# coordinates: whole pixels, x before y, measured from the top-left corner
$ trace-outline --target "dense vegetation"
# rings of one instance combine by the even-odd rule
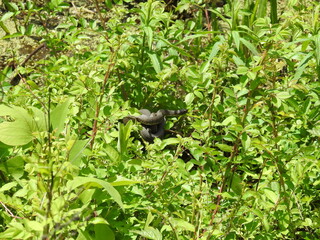
[[[320,155],[319,148],[320,126],[320,60],[319,1],[278,0],[217,1],[187,0],[173,2],[150,1],[146,2],[94,1],[3,1],[0,25],[3,31],[1,46],[5,53],[2,57],[0,83],[0,239],[266,239],[320,239]],[[140,124],[132,121],[122,124],[124,116],[135,114],[143,107],[154,111],[161,109],[188,109],[187,115],[168,118],[166,138],[149,143],[144,142],[139,135]]]

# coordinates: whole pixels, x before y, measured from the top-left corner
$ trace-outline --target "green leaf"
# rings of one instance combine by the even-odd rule
[[[158,73],[162,70],[162,66],[159,58],[157,55],[158,54],[152,53],[148,53],[150,59],[152,63],[154,70],[155,68],[156,73]]]
[[[200,69],[200,73],[205,73],[210,65],[213,58],[216,56],[220,49],[221,44],[222,46],[222,41],[218,41],[220,42],[216,42],[212,48],[208,59],[205,63],[205,64],[202,65]]]
[[[163,41],[165,43],[169,46],[173,48],[178,51],[178,52],[184,56],[186,56],[190,58],[193,58],[193,56],[188,53],[188,52],[181,48],[175,45],[170,43],[169,41],[165,39],[161,39],[161,41]]]
[[[160,149],[164,149],[166,146],[171,145],[175,145],[181,142],[180,141],[178,138],[168,138],[163,140],[162,140],[161,144]]]
[[[95,224],[94,226],[95,236],[94,240],[115,240],[115,236],[113,232],[109,226],[105,224]]]
[[[282,100],[287,99],[291,97],[291,94],[287,92],[280,92],[276,94],[276,97]]]
[[[318,127],[320,126],[316,127],[310,130],[307,131],[310,132],[311,135],[315,136],[320,137],[320,127]]]
[[[1,21],[0,22],[0,27],[5,31],[7,35],[10,35],[10,32],[6,25]],[[5,37],[1,38],[4,39],[4,38]]]
[[[0,189],[0,193],[3,192],[7,191],[14,187],[16,187],[18,183],[16,182],[9,182],[11,183],[4,184]]]
[[[90,220],[90,224],[100,224],[109,225],[108,221],[105,219],[101,217],[94,217],[94,218]]]
[[[248,41],[242,38],[240,38],[240,40],[251,52],[255,55],[259,55],[259,53],[254,45]]]
[[[224,144],[216,144],[217,147],[221,150],[225,152],[232,152],[233,148],[234,147]]]
[[[184,231],[189,231],[194,232],[195,230],[195,226],[184,220],[179,218],[173,218],[169,220],[171,221],[171,222],[175,227]]]
[[[81,157],[83,156],[83,152],[85,148],[88,143],[88,140],[74,140],[73,143],[69,153],[69,161],[76,166],[78,166],[79,167],[81,163]]]
[[[274,203],[276,203],[278,200],[278,196],[273,190],[265,188],[264,191],[265,194],[267,198],[273,202]]]
[[[51,111],[51,122],[54,133],[55,131],[55,136],[58,136],[62,131],[64,129],[64,125],[67,119],[67,115],[69,111],[68,109],[71,102],[71,99],[69,99],[65,102],[57,105],[55,109]]]
[[[23,108],[14,106],[13,107],[9,107],[5,105],[0,105],[0,116],[11,116],[14,120],[0,123],[0,141],[8,145],[13,146],[25,145],[26,144],[33,140],[35,133],[41,132],[46,130],[46,126],[45,115],[40,110],[36,108],[32,108],[30,113]]]
[[[12,175],[15,179],[18,179],[22,177],[24,172],[24,161],[22,157],[21,156],[17,156],[10,159],[3,163],[0,162],[0,169],[8,174]]]
[[[121,158],[127,153],[127,146],[128,140],[130,136],[131,130],[133,125],[132,121],[130,121],[125,125],[120,123],[118,124],[119,132],[118,143],[117,147],[120,154]]]
[[[249,69],[247,67],[243,66],[239,66],[237,69],[237,72],[235,72],[239,75],[243,75],[247,74]]]
[[[6,13],[0,18],[0,22],[6,21],[6,20],[10,18],[15,14],[12,12],[8,12]]]
[[[120,154],[119,153],[115,148],[110,145],[106,145],[105,148],[106,152],[110,159],[114,162],[118,162],[120,158]]]
[[[226,126],[232,125],[236,123],[236,119],[235,116],[230,116],[226,118],[221,124],[221,125]]]
[[[4,232],[0,233],[0,239],[25,239],[32,238],[31,234],[27,232],[25,228],[21,223],[12,221],[8,227]]]
[[[24,218],[24,223],[27,229],[29,228],[31,230],[38,232],[42,232],[44,227],[44,224],[36,221],[32,221],[25,219]]]
[[[160,231],[159,230],[152,227],[146,227],[146,229],[139,231],[132,231],[148,239],[157,240],[162,240],[162,235]]]
[[[245,131],[242,135],[241,142],[242,140],[242,145],[245,151],[246,149],[246,152],[249,148],[251,144],[251,140],[247,133]]]
[[[241,49],[240,48],[240,36],[238,31],[233,31],[231,32],[233,39],[233,40],[236,46],[237,50]]]
[[[300,79],[301,76],[304,72],[307,65],[306,63],[312,59],[313,59],[313,53],[310,53],[306,55],[303,60],[302,59],[299,65],[296,70],[296,72],[293,78],[293,80],[297,80]]]
[[[234,172],[232,179],[231,188],[236,194],[240,196],[242,193],[242,181],[240,177],[235,173]]]
[[[185,97],[185,102],[187,106],[191,105],[192,101],[193,103],[194,97],[195,99],[194,93],[188,93]]]
[[[147,37],[148,44],[148,48],[151,50],[152,49],[153,37],[153,31],[151,27],[148,26],[144,28],[144,31]]]
[[[105,0],[105,4],[107,8],[111,9],[113,5],[113,1],[111,0]]]
[[[86,188],[90,188],[95,187],[102,188],[107,191],[114,201],[118,203],[118,204],[123,210],[123,205],[120,194],[119,193],[111,184],[105,181],[98,179],[90,177],[77,177],[67,183],[67,186],[72,190],[73,190],[84,184]]]
[[[119,176],[116,177],[118,178],[114,181],[109,183],[113,186],[120,186],[131,185],[143,182],[141,181],[132,180]]]

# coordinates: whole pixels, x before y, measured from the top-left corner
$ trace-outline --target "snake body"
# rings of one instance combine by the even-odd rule
[[[124,118],[124,123],[125,123],[130,120],[135,120],[141,123],[143,128],[140,132],[141,135],[143,139],[149,142],[153,142],[154,138],[163,138],[165,130],[164,128],[165,126],[165,117],[168,116],[174,116],[181,115],[187,113],[187,109],[175,110],[169,110],[161,109],[154,113],[151,112],[147,109],[142,109],[138,111],[142,114],[139,116],[132,116],[130,115]]]

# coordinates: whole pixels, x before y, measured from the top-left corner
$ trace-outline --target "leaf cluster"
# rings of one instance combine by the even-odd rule
[[[3,1],[0,25],[3,31],[0,43],[7,49],[15,47],[4,56],[0,78],[0,198],[0,239],[194,239],[320,239],[319,225],[320,181],[319,147],[320,127],[320,58],[319,3],[315,1],[252,1],[207,1],[195,0],[173,1],[96,1],[91,2],[54,0],[44,2],[34,1]],[[161,109],[188,109],[188,115],[167,119],[165,139],[157,139],[151,144],[143,141],[139,135],[140,125],[134,122],[122,123],[123,118],[144,108],[154,111]],[[26,39],[32,39],[32,50],[27,51]]]

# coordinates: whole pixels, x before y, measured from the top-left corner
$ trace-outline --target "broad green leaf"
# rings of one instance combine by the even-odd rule
[[[244,88],[242,89],[236,93],[237,97],[238,98],[239,98],[244,95],[245,95],[250,91],[248,89]]]
[[[245,131],[242,135],[241,142],[242,140],[242,145],[245,151],[246,149],[246,152],[249,148],[251,144],[251,140],[247,133]]]
[[[162,66],[159,58],[157,55],[158,54],[152,53],[148,53],[150,59],[152,63],[154,70],[155,68],[156,73],[158,73],[162,70]]]
[[[10,35],[10,32],[6,25],[5,26],[4,22],[0,21],[0,27],[5,31],[7,35]],[[2,38],[3,39],[5,39],[6,36]]]
[[[69,153],[69,161],[73,164],[79,167],[81,163],[81,158],[83,155],[83,151],[84,151],[87,144],[88,144],[88,140],[75,140],[72,145],[71,149]]]
[[[277,11],[277,4],[278,6],[277,0],[270,0],[270,15],[271,23],[274,24],[278,22]]]
[[[76,239],[77,240],[94,240],[94,236],[91,235],[93,235],[91,231],[89,233],[89,230],[85,231],[84,231],[80,229],[78,229],[78,235]]]
[[[306,116],[307,116],[307,112],[309,111],[311,104],[310,98],[309,98],[305,100],[300,108],[299,113],[299,115]]]
[[[205,73],[210,65],[213,58],[216,56],[220,49],[220,45],[223,43],[220,41],[218,42],[216,42],[213,46],[210,53],[208,60],[201,66],[200,73]]]
[[[193,58],[193,56],[188,53],[188,52],[181,48],[176,46],[177,45],[175,45],[171,43],[167,40],[165,39],[161,39],[161,41],[162,41],[168,45],[169,46],[173,48],[179,52],[181,54],[190,58]]]
[[[190,106],[194,99],[195,98],[194,93],[188,93],[185,98],[185,102],[187,106]]]
[[[242,75],[243,75],[247,74],[249,69],[247,67],[243,66],[239,66],[237,69],[237,74]]]
[[[149,227],[149,226],[153,220],[154,220],[155,216],[153,216],[151,212],[148,212],[147,218],[145,223],[145,227]]]
[[[162,140],[161,144],[160,149],[164,149],[166,146],[171,145],[175,145],[180,143],[180,140],[177,138],[168,138],[163,140]]]
[[[101,217],[95,217],[89,221],[91,222],[89,223],[94,224],[104,224],[108,225],[109,224],[107,220]]]
[[[32,221],[25,219],[24,218],[24,223],[27,229],[29,228],[31,230],[38,232],[42,232],[44,228],[44,224],[36,221]]]
[[[13,107],[9,107],[5,105],[0,105],[0,116],[9,116],[14,119],[12,121],[4,122],[0,123],[0,141],[7,145],[14,146],[24,145],[28,143],[33,140],[35,134],[46,130],[45,116],[39,109],[35,108],[30,108],[30,113],[23,108],[14,106]]]
[[[78,79],[74,81],[72,86],[69,91],[69,93],[73,95],[78,95],[85,94],[89,91],[86,88],[85,84],[83,83],[84,82]]]
[[[95,236],[94,240],[115,240],[115,236],[113,232],[110,227],[106,224],[95,224],[94,226]]]
[[[108,144],[109,145],[106,145],[105,149],[107,154],[112,161],[117,162],[118,162],[120,158],[120,154],[119,153],[115,148]]]
[[[113,1],[111,0],[106,0],[104,1],[107,8],[111,9],[113,5]]]
[[[320,137],[320,127],[318,127],[320,126],[316,127],[310,130],[307,131],[310,132],[311,135],[315,136]]]
[[[248,41],[242,38],[240,38],[240,40],[251,52],[255,55],[259,55],[259,53],[254,45]]]
[[[236,119],[235,116],[230,116],[226,118],[221,124],[221,125],[226,126],[232,125],[236,123]]]
[[[30,232],[26,231],[25,227],[19,222],[15,221],[11,221],[7,228],[4,232],[0,233],[0,239],[28,239],[33,237]]]
[[[170,220],[173,226],[177,227],[176,228],[181,230],[194,232],[195,230],[195,226],[188,222],[182,219],[178,218],[174,218],[170,219]]]
[[[22,33],[18,32],[14,33],[10,35],[7,35],[3,37],[2,38],[2,39],[6,39],[15,38],[21,37],[24,35]]]
[[[224,91],[228,96],[235,97],[235,94],[233,89],[225,87],[226,88],[223,88]]]
[[[299,65],[296,69],[295,76],[294,74],[293,80],[297,80],[300,79],[301,76],[304,72],[307,65],[306,63],[312,59],[314,58],[313,53],[310,53],[306,55],[303,60],[302,59]]]
[[[276,97],[282,100],[285,99],[292,97],[291,96],[291,94],[287,92],[280,92],[276,94]]]
[[[144,31],[146,35],[148,44],[148,48],[151,49],[152,49],[153,37],[153,31],[151,27],[148,26],[144,28]]]
[[[102,188],[107,191],[114,201],[118,203],[118,204],[123,210],[123,205],[120,194],[119,193],[110,183],[102,180],[90,177],[77,177],[67,183],[67,186],[72,190],[73,190],[77,188],[82,185],[83,185],[87,188],[95,187]]]
[[[87,189],[83,191],[82,191],[80,195],[79,194],[79,198],[83,204],[84,205],[88,205],[92,200],[92,198],[95,192],[95,189]]]
[[[204,96],[203,95],[201,91],[199,91],[195,90],[194,93],[199,99],[203,99]]]
[[[24,161],[22,157],[21,156],[17,156],[10,159],[5,162],[4,163],[0,162],[0,169],[8,174],[12,175],[15,179],[17,179],[21,178],[24,172]]]
[[[239,67],[245,67],[246,64],[245,63],[241,58],[235,55],[233,55],[232,58],[235,64]]]
[[[14,15],[14,13],[12,12],[8,12],[3,15],[2,16],[0,19],[0,23],[1,22],[5,21]]]
[[[231,188],[236,194],[240,196],[242,193],[242,181],[240,177],[235,173],[234,172],[232,179]]]
[[[132,231],[148,239],[157,240],[162,240],[162,235],[160,231],[159,230],[152,227],[147,227],[143,230],[139,231]]]
[[[119,176],[117,176],[116,180],[109,183],[113,186],[120,186],[131,185],[139,183],[141,183],[141,181],[132,180]]]
[[[269,189],[265,188],[267,189],[264,189],[264,194],[265,192],[266,197],[274,203],[276,203],[278,200],[278,196],[273,190]]]
[[[4,192],[9,190],[14,187],[16,187],[18,183],[16,182],[12,182],[5,184],[0,188],[0,192]]]
[[[257,6],[257,11],[256,18],[265,18],[267,11],[267,0],[262,0],[258,1],[255,1]]]
[[[117,147],[120,154],[121,158],[127,153],[127,146],[128,140],[130,136],[131,130],[133,125],[132,121],[129,121],[126,125],[119,123],[118,126],[119,132],[118,143]]]
[[[61,133],[64,128],[64,125],[67,119],[67,115],[69,111],[68,108],[71,102],[71,99],[68,99],[67,101],[58,105],[57,105],[55,109],[51,111],[51,120],[50,118],[52,125],[54,133],[55,131],[55,136],[57,136]]]
[[[253,198],[258,199],[260,196],[258,192],[250,190],[246,191],[243,195],[243,199],[246,200],[250,198]]]
[[[234,147],[224,144],[216,144],[217,147],[221,150],[225,152],[232,152],[233,148]]]
[[[238,31],[233,31],[231,32],[233,39],[233,40],[236,46],[237,50],[239,50],[240,46],[240,36]]]
[[[34,81],[30,80],[27,81],[27,82],[30,87],[34,90],[34,89],[38,89],[39,87]]]

